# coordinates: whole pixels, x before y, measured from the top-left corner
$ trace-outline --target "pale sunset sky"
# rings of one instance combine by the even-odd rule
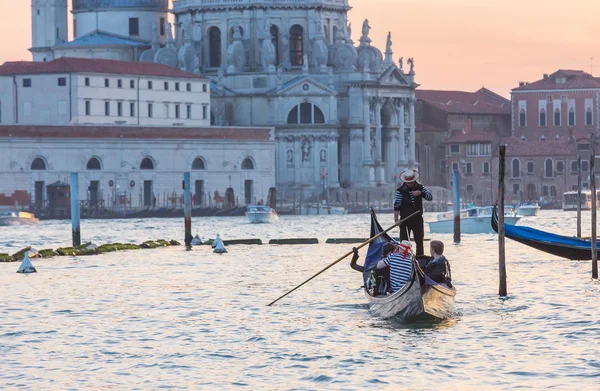
[[[517,86],[519,81],[536,81],[545,73],[551,73],[558,69],[577,69],[591,72],[591,60],[594,56],[594,75],[600,76],[600,1],[594,0],[350,0],[351,9],[349,16],[352,26],[353,39],[358,42],[364,18],[368,18],[372,28],[370,36],[374,45],[384,51],[387,32],[391,30],[395,62],[401,56],[415,58],[416,81],[425,89],[439,89],[473,91],[484,86],[508,98],[511,89]],[[30,60],[31,33],[30,0],[0,0],[0,62],[19,60]]]

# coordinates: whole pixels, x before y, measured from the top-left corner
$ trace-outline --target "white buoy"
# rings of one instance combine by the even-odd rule
[[[203,244],[202,243],[202,241],[198,235],[198,233],[196,233],[195,237],[192,239],[191,244],[191,245],[195,246]]]
[[[33,266],[29,258],[28,252],[26,252],[24,256],[24,258],[17,272],[18,273],[36,273],[37,271]]]
[[[226,250],[223,242],[218,233],[212,245],[213,250],[214,248],[214,253],[220,253],[218,254],[227,253],[227,250]]]

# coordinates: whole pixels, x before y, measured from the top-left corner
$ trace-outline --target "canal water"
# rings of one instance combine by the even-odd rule
[[[409,324],[371,317],[360,287],[361,275],[348,267],[349,258],[270,308],[265,305],[351,249],[351,245],[325,245],[327,237],[368,237],[369,215],[284,217],[273,225],[249,225],[244,218],[216,218],[194,219],[194,228],[204,240],[220,233],[224,239],[318,237],[321,245],[276,246],[231,246],[227,255],[216,255],[205,245],[186,253],[182,247],[123,252],[87,257],[61,257],[33,261],[39,273],[31,275],[16,274],[18,263],[0,264],[0,389],[49,390],[147,390],[152,389],[347,390],[368,389],[510,390],[514,389],[597,390],[599,386],[600,284],[590,279],[591,262],[566,261],[507,240],[508,298],[498,299],[497,236],[490,234],[464,236],[461,245],[451,245],[451,234],[434,237],[444,241],[458,291],[453,319],[441,322]],[[151,239],[182,239],[183,219],[82,221],[82,239],[100,244],[110,242],[139,242]],[[0,252],[14,253],[27,244],[39,249],[63,246],[70,244],[70,222],[44,221],[34,227],[0,227]],[[519,223],[566,235],[575,234],[575,213],[542,210],[539,217],[525,218]],[[384,227],[392,224],[391,214],[379,217]],[[589,218],[584,217],[584,234],[589,233]]]

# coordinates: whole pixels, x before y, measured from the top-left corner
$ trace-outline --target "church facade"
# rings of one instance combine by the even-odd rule
[[[354,43],[347,17],[350,7],[347,0],[284,0],[276,2],[259,0],[173,0],[174,24],[167,22],[167,0],[74,0],[75,38],[72,42],[38,41],[34,25],[34,59],[42,61],[42,55],[52,58],[63,56],[87,56],[161,63],[186,71],[204,74],[211,79],[211,118],[213,124],[221,126],[267,126],[275,129],[277,187],[282,190],[302,190],[306,195],[321,189],[391,187],[404,169],[415,168],[415,76],[413,59],[404,60],[394,61],[390,34],[384,53],[372,45],[368,19],[363,22],[358,42]],[[62,29],[64,0],[43,1],[33,0],[34,21],[37,4],[57,3],[53,10],[58,26],[43,27]]]

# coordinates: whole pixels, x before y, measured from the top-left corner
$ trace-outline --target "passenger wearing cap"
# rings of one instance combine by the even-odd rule
[[[423,185],[418,182],[419,174],[417,170],[407,170],[402,172],[400,177],[403,184],[396,191],[394,203],[394,220],[403,219],[418,211],[422,212],[417,216],[411,218],[411,219],[400,225],[400,241],[409,240],[409,231],[412,231],[414,240],[416,244],[416,256],[424,255],[424,248],[423,244],[424,234],[423,219],[422,215],[423,211],[423,204],[422,200],[433,201],[433,195]]]
[[[404,241],[398,246],[392,243],[387,243],[383,246],[382,253],[385,258],[379,261],[377,265],[377,269],[383,269],[389,266],[389,281],[392,294],[403,288],[410,279],[412,273],[413,263],[413,256],[410,245],[410,242]]]

